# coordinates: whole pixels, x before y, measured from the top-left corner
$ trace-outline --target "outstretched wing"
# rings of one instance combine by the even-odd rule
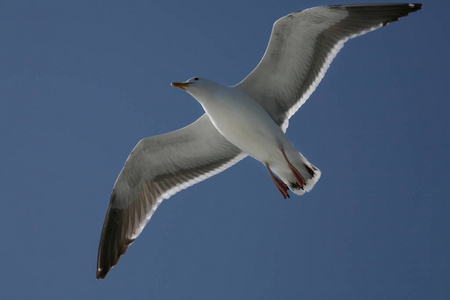
[[[350,5],[317,7],[294,13],[284,17],[275,22],[267,49],[262,59],[256,68],[241,82],[237,85],[261,104],[269,113],[273,119],[285,131],[288,126],[288,120],[310,96],[320,82],[332,61],[347,40],[374,30],[395,21],[421,8],[422,4],[368,4],[366,5]]]
[[[162,135],[146,138],[140,141],[131,153],[116,181],[104,222],[99,246],[96,278],[104,278],[108,272],[118,261],[120,257],[141,232],[162,200],[166,199],[183,189],[208,178],[228,168],[246,156],[236,147],[229,142],[215,129],[208,116],[205,114],[196,121],[187,127]]]

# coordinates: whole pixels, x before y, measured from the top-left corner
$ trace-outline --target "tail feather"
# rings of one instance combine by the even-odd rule
[[[297,195],[301,195],[312,190],[314,186],[319,179],[321,175],[321,171],[316,167],[307,161],[305,160],[306,161],[302,162],[301,166],[296,166],[298,171],[299,171],[305,180],[306,184],[302,187],[300,187],[296,181],[294,181],[288,180],[287,183],[288,187]]]
[[[289,160],[292,164],[302,176],[305,180],[305,184],[303,187],[299,185],[295,177],[289,169],[290,168],[285,168],[279,169],[275,168],[274,171],[288,186],[291,191],[298,195],[302,195],[306,192],[311,191],[316,183],[319,179],[321,175],[321,171],[316,167],[312,164],[298,152],[298,156],[294,159],[289,156]]]

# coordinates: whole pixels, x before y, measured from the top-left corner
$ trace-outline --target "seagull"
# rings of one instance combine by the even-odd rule
[[[420,9],[422,4],[392,4],[337,5],[316,7],[289,14],[275,22],[265,54],[254,70],[236,86],[228,87],[207,79],[195,77],[183,82],[172,82],[173,86],[182,89],[194,97],[203,107],[205,114],[188,126],[165,134],[141,139],[127,159],[114,185],[102,230],[98,252],[96,279],[103,279],[141,232],[161,202],[178,192],[223,171],[248,156],[260,161],[266,168],[273,183],[284,198],[290,197],[288,191],[301,195],[311,190],[320,178],[321,172],[293,147],[285,135],[289,119],[305,102],[320,83],[333,59],[348,40],[384,26]]]

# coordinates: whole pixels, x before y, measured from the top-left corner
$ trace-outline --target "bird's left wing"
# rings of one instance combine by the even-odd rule
[[[215,128],[206,113],[196,121],[187,127],[162,135],[146,138],[139,142],[129,156],[115,183],[104,222],[98,251],[97,270],[96,278],[104,278],[110,269],[117,264],[120,256],[125,253],[128,247],[139,235],[162,200],[167,199],[174,194],[192,185],[210,177],[228,168],[246,156],[240,150],[225,139]]]
[[[286,130],[289,119],[311,95],[320,82],[332,61],[347,40],[374,30],[397,20],[421,8],[422,4],[366,4],[362,5],[347,5],[315,7],[287,15],[275,22],[266,52],[257,67],[242,81],[237,85],[261,104],[271,116],[276,123]]]

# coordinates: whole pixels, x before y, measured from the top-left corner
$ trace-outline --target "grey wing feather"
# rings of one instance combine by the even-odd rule
[[[370,4],[366,5],[350,5],[317,7],[294,13],[284,17],[275,22],[266,52],[257,67],[242,81],[237,85],[260,103],[269,113],[275,122],[281,126],[284,131],[287,127],[289,119],[310,96],[322,79],[331,62],[347,40],[386,25],[421,8],[421,4]]]
[[[110,269],[117,264],[120,256],[125,253],[128,247],[139,235],[162,200],[168,198],[179,191],[216,174],[226,169],[246,156],[237,148],[225,139],[213,126],[208,116],[204,114],[197,121],[182,129],[165,134],[144,139],[139,142],[128,158],[115,183],[103,227],[98,251],[97,270],[97,278],[104,278]]]

